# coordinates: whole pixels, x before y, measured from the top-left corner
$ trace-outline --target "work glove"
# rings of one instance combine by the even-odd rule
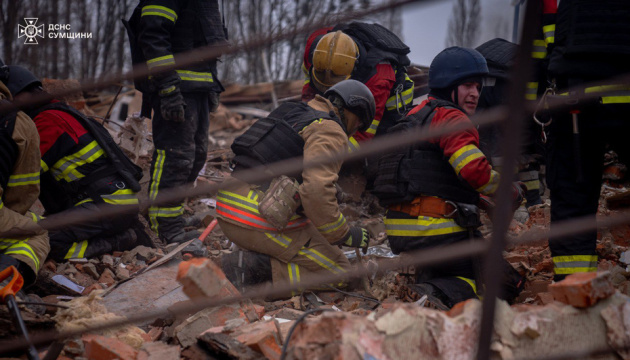
[[[180,123],[185,122],[185,109],[186,105],[183,97],[180,91],[179,85],[180,81],[179,77],[175,73],[174,75],[168,76],[159,81],[158,82],[158,94],[160,98],[160,108],[163,119]]]
[[[352,247],[361,248],[363,253],[367,253],[367,250],[369,245],[370,235],[368,230],[364,228],[360,227],[350,227],[348,234],[344,240],[342,240],[342,245]]]
[[[209,95],[208,99],[209,109],[210,112],[214,112],[218,109],[220,101],[220,93],[216,92],[210,92]]]
[[[479,208],[485,211],[492,220],[493,216],[493,215],[496,204],[494,202],[491,198],[485,195],[480,195],[479,205],[478,203]]]

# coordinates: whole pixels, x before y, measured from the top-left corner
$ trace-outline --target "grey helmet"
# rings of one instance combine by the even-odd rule
[[[37,86],[41,87],[42,85],[41,81],[31,72],[24,67],[16,65],[8,65],[9,71],[8,80],[4,81],[6,86],[10,91],[13,96],[15,96],[21,92],[33,86]]]
[[[361,126],[358,131],[366,131],[374,118],[376,110],[375,101],[373,95],[367,86],[357,80],[349,79],[348,80],[344,80],[332,86],[324,93],[324,97],[328,98],[332,95],[337,95],[344,103],[346,108],[358,115],[361,121]]]

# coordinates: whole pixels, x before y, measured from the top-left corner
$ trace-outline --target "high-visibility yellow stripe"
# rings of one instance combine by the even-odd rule
[[[360,146],[358,142],[354,137],[350,137],[349,140],[349,148],[348,150],[350,153],[356,151],[360,148]]]
[[[585,94],[586,93],[606,92],[615,91],[630,91],[630,85],[624,84],[616,84],[612,85],[607,85],[588,87],[584,89]]]
[[[94,162],[95,160],[104,155],[104,151],[95,140],[94,140],[77,152],[71,155],[64,157],[55,163],[51,169],[56,180],[60,180],[63,179],[68,182],[73,181],[86,176],[76,170],[77,168],[86,164]]]
[[[334,274],[345,273],[343,272],[347,272],[335,262],[318,251],[313,249],[310,249],[303,247],[297,254],[305,256],[322,267],[328,270]]]
[[[491,170],[490,177],[488,181],[485,185],[483,185],[476,189],[476,191],[485,195],[493,195],[496,191],[498,189],[500,178],[499,174],[494,170]]]
[[[597,271],[597,263],[598,259],[597,255],[570,255],[568,256],[560,256],[552,257],[554,264],[554,273],[560,275],[564,275],[583,272],[593,272]]]
[[[120,189],[111,194],[106,194],[100,196],[102,200],[106,203],[114,205],[135,205],[139,203],[138,199],[135,192],[130,189]],[[92,198],[88,198],[75,204],[77,206],[88,202],[92,202],[93,200]]]
[[[318,231],[324,234],[332,233],[340,228],[345,224],[346,224],[346,220],[342,213],[340,213],[337,219],[333,222],[322,225],[318,227],[317,226]]]
[[[532,54],[532,58],[540,59],[544,59],[546,57],[547,53],[547,43],[543,40],[534,40],[533,43]]]
[[[556,25],[554,24],[549,24],[551,25],[547,25],[543,26],[543,31],[545,39],[545,44],[550,44],[555,42],[555,33]]]
[[[603,105],[604,104],[613,104],[626,103],[630,103],[630,96],[603,96],[601,97]]]
[[[581,261],[596,262],[598,261],[598,256],[596,255],[570,255],[568,256],[557,256],[553,257],[553,259],[554,263],[571,262]]]
[[[48,165],[42,160],[40,160],[40,164],[41,168],[43,171],[43,172],[47,172],[49,169]]]
[[[459,226],[452,219],[436,218],[420,216],[416,219],[395,219],[385,217],[384,222],[386,229],[387,236],[401,236],[405,237],[428,236],[432,236],[449,234],[467,231],[465,228]]]
[[[235,193],[222,190],[221,189],[217,195],[217,200],[221,202],[227,203],[246,210],[255,214],[260,214],[258,208],[258,201],[254,201]]]
[[[27,242],[28,238],[20,242],[9,247],[3,254],[9,255],[13,254],[14,255],[22,255],[27,257],[33,261],[36,269],[38,272],[40,268],[40,261],[34,250],[32,248]]]
[[[474,145],[466,145],[459,149],[449,158],[449,162],[454,169],[459,176],[460,170],[472,161],[479,158],[484,157],[483,153]]]
[[[270,239],[279,245],[285,248],[286,248],[291,244],[292,240],[292,239],[283,234],[277,233],[271,233],[265,232],[265,235]]]
[[[366,133],[373,134],[373,135],[376,134],[377,129],[380,124],[380,120],[378,120],[374,119],[370,125],[370,126],[366,131]]]
[[[157,197],[164,164],[166,155],[165,150],[160,149],[156,149],[157,158],[155,162],[151,182],[150,189],[149,193],[151,201],[155,201]],[[158,228],[157,217],[149,214],[149,218],[151,225],[151,229],[158,235]]]
[[[181,80],[184,81],[192,81],[209,82],[213,82],[213,77],[212,73],[195,72],[186,70],[176,70],[176,71],[179,75]]]
[[[173,10],[169,8],[163,6],[153,5],[147,5],[142,8],[141,13],[141,17],[153,15],[151,16],[160,16],[168,19],[176,23],[178,17],[177,13]]]
[[[176,217],[181,215],[185,212],[183,206],[177,206],[175,207],[150,207],[149,209],[149,213],[150,217]]]
[[[151,59],[146,62],[149,69],[152,69],[161,66],[166,66],[173,65],[175,64],[174,57],[173,55],[167,55],[163,56]]]
[[[459,276],[455,277],[457,278],[464,281],[469,284],[475,293],[476,294],[477,294],[477,290],[476,283],[474,280],[467,278]]]
[[[537,98],[538,82],[527,82],[525,96],[526,100],[536,100]]]
[[[37,173],[32,173],[15,175],[11,175],[7,184],[8,187],[12,187],[29,185],[38,184],[40,183],[40,172],[35,172]]]
[[[85,256],[85,252],[87,248],[88,244],[88,240],[84,240],[79,242],[74,242],[65,256],[64,259],[69,259],[84,258]]]

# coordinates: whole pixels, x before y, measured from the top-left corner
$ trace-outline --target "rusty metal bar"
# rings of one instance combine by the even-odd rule
[[[513,178],[512,169],[517,168],[517,160],[522,148],[522,135],[524,128],[526,115],[525,96],[526,82],[532,78],[533,73],[531,55],[535,30],[540,27],[541,1],[528,1],[527,4],[522,38],[516,54],[515,65],[510,69],[511,77],[508,104],[511,116],[511,121],[507,116],[502,124],[504,137],[501,142],[501,148],[503,152],[503,167],[504,171],[496,195],[496,207],[493,218],[493,229],[490,246],[483,262],[483,284],[485,288],[478,348],[477,353],[477,359],[485,360],[490,358],[490,347],[494,324],[496,303],[502,284],[502,253],[506,245],[506,236],[512,217],[512,204]]]

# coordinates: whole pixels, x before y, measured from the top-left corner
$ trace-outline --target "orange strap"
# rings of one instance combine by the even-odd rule
[[[423,216],[438,218],[452,218],[456,211],[454,203],[435,197],[424,196],[417,197],[409,203],[403,203],[394,205],[387,208],[390,210],[402,212],[414,217]]]

